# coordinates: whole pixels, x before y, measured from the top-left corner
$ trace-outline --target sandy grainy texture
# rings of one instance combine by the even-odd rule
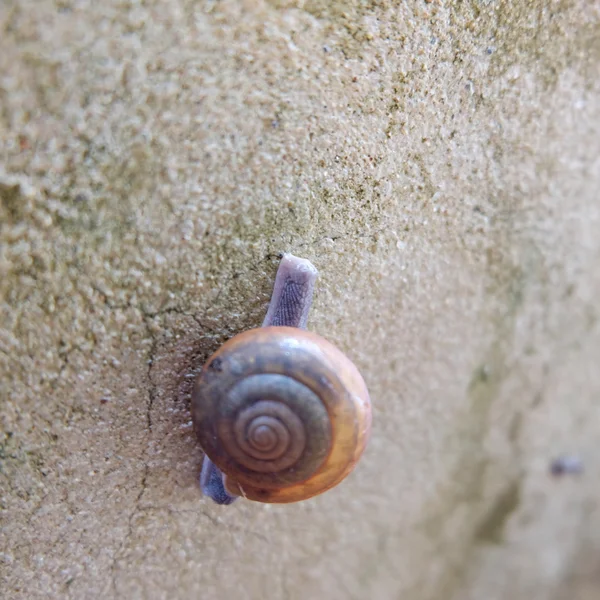
[[[233,1],[1,0],[0,5],[0,503],[0,583],[3,599],[116,598],[466,600],[596,600],[600,586],[600,323],[600,7],[585,0],[477,1]],[[272,506],[243,502],[221,508],[200,497],[197,480],[202,454],[192,434],[189,410],[190,379],[208,355],[233,334],[261,323],[281,251],[310,258],[321,272],[309,326],[343,348],[362,370],[373,397],[373,439],[357,470],[334,491],[298,505]],[[582,472],[551,476],[550,461],[564,455],[581,460]]]

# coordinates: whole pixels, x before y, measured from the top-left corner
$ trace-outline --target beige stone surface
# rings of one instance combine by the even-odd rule
[[[216,599],[591,600],[600,597],[600,43],[600,4],[591,0],[385,1],[0,0],[0,557],[1,597],[8,599],[69,598]],[[373,439],[357,470],[335,490],[302,504],[274,506],[243,502],[220,508],[201,496],[196,482],[202,455],[194,439],[189,414],[190,377],[226,338],[262,322],[281,251],[310,258],[321,272],[309,327],[338,344],[359,366],[369,386],[374,407]],[[552,477],[548,464],[561,454],[580,458],[584,472]]]

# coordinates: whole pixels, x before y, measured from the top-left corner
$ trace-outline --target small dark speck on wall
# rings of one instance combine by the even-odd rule
[[[565,475],[580,475],[583,471],[583,462],[578,456],[562,456],[554,459],[550,465],[550,472],[553,476],[558,477]]]

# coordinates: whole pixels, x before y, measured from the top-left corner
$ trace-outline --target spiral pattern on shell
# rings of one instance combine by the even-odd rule
[[[226,484],[231,492],[264,502],[290,502],[313,496],[334,486],[350,472],[365,447],[370,428],[370,403],[364,381],[351,361],[329,342],[307,331],[286,327],[265,327],[240,334],[225,344],[209,359],[196,383],[192,401],[192,414],[197,435],[206,454],[226,474]]]

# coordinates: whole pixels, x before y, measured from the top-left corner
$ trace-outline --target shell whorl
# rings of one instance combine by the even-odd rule
[[[234,424],[236,447],[247,456],[256,462],[255,470],[260,471],[278,470],[293,465],[301,455],[306,445],[306,436],[303,423],[295,414],[291,408],[280,402],[269,400],[263,400],[241,411]]]
[[[232,477],[234,470],[240,479],[252,472],[252,483],[260,481],[262,485],[289,483],[301,480],[307,472],[311,472],[323,461],[331,443],[331,429],[326,408],[316,393],[294,378],[291,373],[275,373],[266,371],[240,378],[223,396],[217,407],[217,435],[229,459],[230,466],[227,472]],[[270,368],[265,364],[263,368]]]
[[[347,475],[364,449],[370,426],[370,408],[366,386],[353,364],[335,347],[315,334],[289,327],[266,327],[242,333],[224,344],[205,366],[195,385],[192,403],[192,414],[197,435],[206,454],[226,474],[226,486],[233,492],[256,500],[272,502],[289,502],[313,496],[334,486]]]

